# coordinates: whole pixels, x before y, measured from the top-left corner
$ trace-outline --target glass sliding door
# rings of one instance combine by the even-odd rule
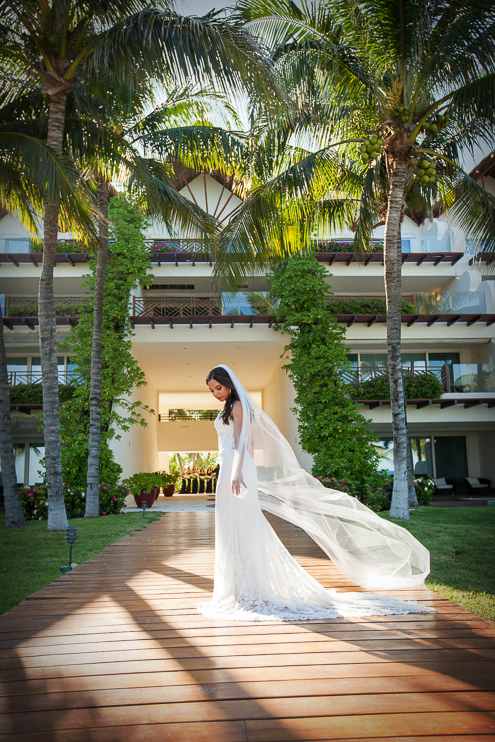
[[[433,465],[432,444],[432,437],[421,438],[423,437],[410,437],[410,446],[412,461],[413,475],[416,476],[425,475],[429,477],[434,477]]]
[[[435,450],[436,476],[449,478],[456,484],[463,483],[468,474],[466,443],[466,436],[439,436],[434,438]]]

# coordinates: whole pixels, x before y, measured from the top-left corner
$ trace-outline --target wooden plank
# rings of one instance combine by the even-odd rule
[[[386,715],[389,722],[401,715],[411,717],[410,709],[414,707],[414,717],[435,714],[456,717],[477,708],[477,733],[495,731],[495,694],[482,692],[395,694],[373,694],[353,696],[327,696],[266,699],[261,703],[254,699],[227,701],[217,698],[215,702],[184,702],[171,703],[155,702],[148,688],[140,692],[136,689],[134,703],[130,694],[125,694],[126,705],[110,706],[99,704],[96,712],[92,714],[91,725],[116,727],[149,722],[150,718],[155,723],[184,723],[192,720],[206,722],[229,720],[277,719],[289,717],[293,720],[317,717],[341,717],[343,712],[354,723],[353,717],[361,718],[367,715]],[[22,723],[31,729],[42,731],[79,728],[88,721],[88,705],[83,708],[54,710],[30,711],[22,713]],[[20,721],[20,714],[2,714],[0,721],[0,734],[12,733]],[[398,731],[400,724],[396,724],[394,732]]]
[[[400,704],[404,704],[404,696],[414,702],[424,694],[426,690],[438,700],[445,697],[439,694],[451,693],[449,697],[456,705],[466,703],[469,698],[480,709],[478,698],[468,694],[477,688],[477,684],[456,678],[438,677],[425,688],[424,678],[366,678],[308,679],[303,683],[299,680],[275,681],[267,682],[172,685],[154,686],[150,685],[115,688],[107,684],[105,688],[80,688],[76,691],[68,691],[63,681],[51,685],[49,698],[44,694],[16,694],[0,700],[1,712],[20,713],[46,711],[48,704],[51,711],[101,706],[103,689],[105,706],[130,706],[138,704],[151,704],[206,702],[212,703],[218,700],[289,699],[325,697],[336,696],[343,702],[342,696],[353,696],[349,703],[356,705],[358,696],[367,696],[363,700],[365,708],[369,697],[376,695],[393,696],[390,707],[392,713],[397,698],[401,695]],[[495,701],[495,693],[485,693],[484,707],[488,704],[491,709]],[[485,691],[494,690],[495,679],[486,678]],[[274,711],[273,704],[270,711],[273,717]]]
[[[251,741],[405,739],[470,739],[495,737],[495,626],[424,588],[385,591],[381,593],[435,607],[435,613],[282,623],[217,621],[200,616],[193,605],[211,594],[214,559],[213,513],[170,513],[140,533],[126,536],[92,560],[61,577],[0,618],[0,665],[3,669],[0,696],[4,733],[13,739],[85,741],[189,740]],[[342,591],[368,592],[351,584],[304,533],[272,516],[268,518],[301,565],[325,586]]]

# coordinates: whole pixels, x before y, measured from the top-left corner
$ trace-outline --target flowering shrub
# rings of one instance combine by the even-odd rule
[[[41,485],[37,486],[25,486],[20,490],[19,495],[25,518],[31,520],[38,520],[47,519],[48,512],[47,499],[47,490],[46,485]]]
[[[120,513],[123,507],[125,507],[125,500],[129,492],[128,488],[125,485],[101,483],[99,488],[100,492],[100,498],[99,502],[100,510],[100,515],[106,515],[114,513]]]
[[[47,519],[48,514],[47,495],[47,485],[38,486],[24,486],[19,493],[22,507],[26,519],[39,520]],[[125,500],[129,490],[123,485],[118,485],[104,483],[100,485],[100,504],[99,515],[106,515],[118,513],[126,506]],[[81,487],[68,486],[64,484],[64,499],[68,518],[84,517],[85,507],[85,492]]]
[[[356,498],[369,508],[375,512],[379,512],[390,508],[391,500],[391,494],[390,477],[380,473],[376,473],[366,485],[360,487],[350,480],[338,479],[334,477],[328,478],[323,478],[317,477],[325,487],[344,492]]]
[[[429,506],[431,505],[431,500],[435,487],[435,486],[432,480],[426,477],[419,478],[414,478],[414,485],[416,490],[416,494],[418,502],[418,505]]]

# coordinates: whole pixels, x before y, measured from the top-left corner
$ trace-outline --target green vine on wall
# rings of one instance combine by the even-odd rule
[[[284,367],[292,381],[296,392],[294,411],[297,415],[300,444],[304,450],[313,456],[313,475],[324,478],[332,477],[352,481],[358,490],[368,485],[375,476],[378,459],[373,443],[377,438],[367,427],[369,422],[360,414],[354,401],[350,399],[341,372],[351,370],[344,339],[345,331],[328,310],[326,298],[329,292],[327,271],[311,253],[295,256],[276,267],[270,279],[273,293],[280,299],[277,311],[278,329],[290,336],[290,341],[285,347],[285,354],[290,360]]]
[[[105,284],[103,312],[102,393],[102,436],[100,456],[100,481],[115,484],[123,471],[115,460],[108,441],[121,438],[119,431],[128,431],[133,424],[148,425],[141,412],[154,412],[139,401],[128,401],[134,389],[146,385],[145,377],[132,353],[129,301],[131,290],[138,284],[142,285],[151,282],[150,263],[143,232],[147,222],[137,209],[119,198],[112,198],[109,208],[109,259]],[[79,323],[60,346],[62,350],[69,351],[76,361],[75,371],[82,379],[70,401],[61,405],[61,426],[63,477],[67,485],[86,487],[89,425],[89,404],[95,273],[95,259],[90,262],[91,271],[83,283],[86,288],[87,305],[81,308]]]

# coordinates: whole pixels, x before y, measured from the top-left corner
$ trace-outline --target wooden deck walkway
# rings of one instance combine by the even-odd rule
[[[1,740],[50,742],[272,742],[340,740],[479,741],[495,740],[495,625],[425,589],[393,592],[398,597],[416,599],[438,609],[431,614],[275,624],[208,621],[196,612],[193,603],[208,596],[212,588],[213,560],[213,512],[179,512],[166,514],[143,531],[129,535],[0,617],[1,663]],[[303,532],[270,516],[279,535],[302,565],[326,586],[344,590],[354,589]]]

